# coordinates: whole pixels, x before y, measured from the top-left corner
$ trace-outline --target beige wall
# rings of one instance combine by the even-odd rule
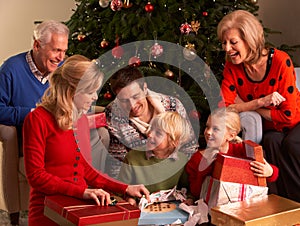
[[[34,26],[34,21],[41,20],[52,19],[61,21],[65,21],[69,19],[72,14],[72,9],[75,8],[75,0],[10,0],[8,1],[4,0],[0,0],[0,26],[1,30],[0,41],[0,66],[2,62],[10,56],[31,49],[32,33]]]
[[[63,21],[65,21],[69,19],[73,12],[72,11],[75,7],[75,0],[8,0],[10,1],[0,0],[0,26],[1,30],[0,41],[1,50],[0,51],[0,65],[7,58],[12,55],[30,49],[31,43],[32,32],[34,25],[34,21],[38,20],[53,19]],[[257,0],[260,7],[259,16],[265,26],[282,32],[282,35],[271,35],[270,40],[276,45],[283,43],[291,45],[300,44],[300,0],[288,0],[284,1],[276,0]],[[295,62],[300,66],[300,49],[295,53],[293,53]]]
[[[274,34],[269,37],[270,41],[276,45],[284,44],[293,45],[300,45],[300,0],[258,0],[259,7],[259,17],[263,22],[264,26],[282,32],[282,34]],[[295,52],[291,53],[294,57],[294,63],[297,63],[300,67],[300,49]]]

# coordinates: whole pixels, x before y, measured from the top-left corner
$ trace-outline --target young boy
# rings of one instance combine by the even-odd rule
[[[148,132],[147,146],[146,151],[140,150],[131,150],[126,155],[119,174],[119,179],[124,182],[131,184],[142,183],[146,186],[150,193],[173,188],[177,184],[179,188],[188,187],[186,174],[184,168],[188,160],[187,156],[184,153],[177,151],[180,147],[189,137],[189,126],[185,119],[176,112],[165,112],[157,115],[151,120]],[[128,201],[134,203],[134,200],[129,198]]]

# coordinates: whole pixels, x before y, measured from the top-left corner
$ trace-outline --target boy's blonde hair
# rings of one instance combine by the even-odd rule
[[[176,147],[181,144],[182,144],[188,140],[190,133],[191,135],[189,128],[187,120],[182,117],[179,113],[175,112],[165,112],[157,115],[152,119],[150,123],[152,127],[156,127],[161,129],[161,130],[169,135],[169,139],[170,145]]]

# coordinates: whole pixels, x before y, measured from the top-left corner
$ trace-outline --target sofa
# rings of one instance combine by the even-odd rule
[[[21,210],[27,210],[29,201],[29,185],[26,179],[24,165],[23,157],[19,158],[18,148],[17,133],[15,126],[8,126],[0,125],[0,176],[1,183],[0,186],[0,209],[4,210],[10,213],[18,212]]]

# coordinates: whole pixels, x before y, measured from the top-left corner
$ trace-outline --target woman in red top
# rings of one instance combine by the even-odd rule
[[[233,143],[236,139],[237,135],[240,131],[240,118],[238,112],[231,108],[219,108],[212,112],[207,121],[204,133],[205,139],[208,147],[204,150],[200,150],[193,155],[185,167],[188,174],[191,194],[198,200],[201,191],[201,187],[205,177],[212,174],[213,166],[213,162],[218,152],[231,156],[242,158],[248,158],[246,154],[245,144],[243,142]],[[266,162],[262,163],[253,160],[250,164],[250,168],[253,172],[255,176],[262,177],[266,177],[268,182],[274,182],[278,176],[278,167],[269,164],[264,160]]]
[[[265,47],[265,42],[263,28],[261,24],[255,16],[247,11],[238,10],[230,13],[223,18],[218,25],[218,36],[222,43],[223,48],[226,52],[227,61],[225,65],[221,90],[226,106],[231,106],[243,113],[251,111],[260,115],[263,123],[263,139],[262,144],[264,148],[267,160],[279,167],[280,173],[277,183],[278,194],[288,198],[300,201],[300,142],[300,97],[299,92],[296,86],[296,80],[294,68],[290,57],[284,52],[277,49]],[[250,124],[244,124],[243,127],[247,130]],[[272,187],[270,192],[275,193]]]
[[[31,188],[29,212],[29,226],[52,225],[58,225],[43,215],[45,195],[63,194],[63,195],[86,199],[94,199],[97,205],[107,205],[111,203],[109,192],[140,197],[144,194],[148,197],[149,193],[147,189],[142,185],[127,185],[111,178],[94,169],[91,165],[91,152],[88,121],[85,114],[97,98],[97,91],[102,83],[103,75],[100,71],[96,61],[91,61],[83,56],[75,55],[68,58],[65,63],[51,74],[50,79],[50,86],[43,96],[42,101],[35,110],[30,113],[25,119],[23,128],[24,134],[23,144],[26,175]]]

